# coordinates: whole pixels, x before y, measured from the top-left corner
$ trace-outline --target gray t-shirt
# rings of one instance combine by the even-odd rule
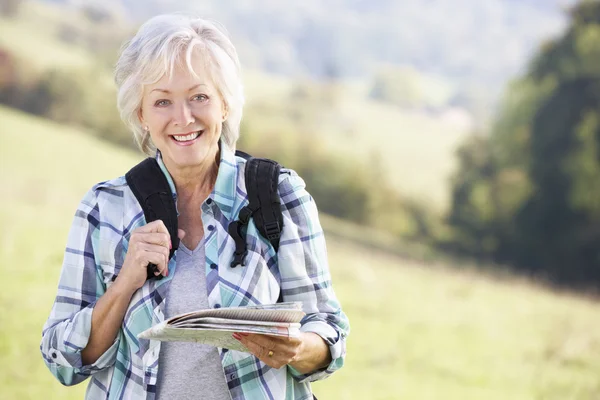
[[[219,354],[215,347],[191,342],[161,342],[157,387],[157,400],[197,399],[231,400],[231,396],[226,382]],[[166,301],[166,318],[183,313],[203,308],[208,308],[208,302],[206,286],[204,240],[202,240],[194,251],[190,251],[181,242],[177,251],[177,264],[173,278],[169,285]]]

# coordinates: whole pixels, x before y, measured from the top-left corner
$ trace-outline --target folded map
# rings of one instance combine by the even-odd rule
[[[242,344],[231,336],[235,332],[262,334],[287,337],[295,337],[299,335],[300,322],[305,315],[302,310],[302,302],[287,302],[274,304],[229,308],[205,309],[174,316],[154,326],[139,334],[137,338],[165,341],[184,341],[201,343],[227,349],[248,352]]]

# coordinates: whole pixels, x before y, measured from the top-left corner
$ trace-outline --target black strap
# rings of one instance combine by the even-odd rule
[[[273,160],[254,158],[248,161],[245,172],[245,178],[250,210],[254,210],[253,217],[256,225],[261,235],[269,240],[277,252],[279,246],[279,242],[283,221],[283,217],[281,213],[281,206],[278,191],[278,183],[281,166]]]
[[[236,150],[236,155],[246,159],[245,174],[245,181],[249,204],[241,210],[237,221],[230,223],[228,230],[237,245],[231,265],[232,269],[238,265],[244,266],[247,253],[246,234],[246,227],[251,216],[260,234],[270,242],[277,252],[279,246],[279,242],[283,225],[283,219],[278,192],[278,183],[281,166],[273,160],[252,157],[246,153]]]
[[[130,170],[125,176],[128,184],[143,210],[147,223],[157,220],[162,220],[170,234],[172,245],[169,256],[169,260],[178,248],[179,244],[177,213],[175,204],[171,190],[168,182],[161,170],[157,162],[154,158],[147,158],[141,162]],[[153,278],[162,279],[162,275],[154,276],[157,269],[156,265],[150,263],[148,266],[148,278]]]
[[[228,232],[233,239],[236,247],[233,255],[233,259],[230,265],[233,269],[238,265],[245,266],[245,260],[247,253],[246,236],[246,232],[245,230],[252,212],[248,206],[246,206],[240,210],[239,219],[230,223],[228,227]]]

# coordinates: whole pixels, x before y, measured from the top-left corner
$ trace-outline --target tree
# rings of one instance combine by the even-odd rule
[[[483,139],[482,143],[465,147],[460,157],[461,168],[454,186],[453,205],[448,219],[455,233],[451,247],[467,254],[487,257],[533,274],[544,276],[561,285],[593,285],[600,288],[600,115],[600,0],[581,2],[570,11],[571,25],[562,37],[543,46],[530,65],[528,73],[509,89],[504,107],[489,139]],[[484,148],[482,162],[472,162]],[[492,244],[486,247],[482,245],[483,240]]]

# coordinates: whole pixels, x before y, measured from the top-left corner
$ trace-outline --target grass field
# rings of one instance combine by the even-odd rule
[[[313,385],[319,399],[381,399],[590,400],[600,398],[600,304],[592,299],[553,292],[515,278],[494,278],[448,265],[428,265],[404,259],[329,235],[328,243],[334,287],[352,324],[346,367],[327,380]],[[47,372],[39,353],[41,330],[53,301],[67,232],[76,206],[86,190],[96,182],[121,175],[139,159],[138,155],[114,147],[75,130],[0,107],[0,227],[0,270],[5,282],[0,294],[0,399],[81,399],[86,385],[65,389]]]

